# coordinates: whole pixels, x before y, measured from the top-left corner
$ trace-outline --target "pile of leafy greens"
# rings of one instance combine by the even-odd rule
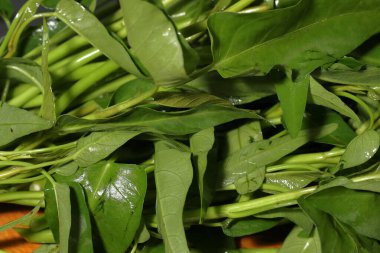
[[[35,207],[26,216],[0,227],[2,231],[14,227],[26,240],[45,244],[34,252],[82,253],[105,252],[115,253],[262,252],[255,249],[239,249],[234,238],[263,232],[289,229],[282,247],[262,251],[285,253],[380,252],[380,164],[379,160],[380,126],[380,6],[378,0],[213,0],[116,0],[27,0],[15,15],[10,1],[0,0],[0,14],[9,28],[0,45],[0,85],[1,89],[0,122],[0,202]],[[41,208],[44,215],[36,215]]]

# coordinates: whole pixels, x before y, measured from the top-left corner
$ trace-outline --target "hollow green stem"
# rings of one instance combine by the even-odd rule
[[[104,78],[119,68],[117,64],[109,60],[99,67],[95,73],[82,79],[77,82],[58,98],[56,102],[56,110],[58,116],[60,114],[73,102],[71,101],[80,95],[97,82]]]
[[[255,0],[241,0],[237,2],[226,9],[225,12],[238,12],[242,10],[253,3],[257,1]]]
[[[12,192],[0,193],[0,202],[6,202],[23,200],[27,200],[31,199],[32,200],[37,200],[39,201],[44,198],[44,193],[41,191],[31,192],[33,191],[19,191],[15,192]]]
[[[48,147],[35,149],[29,150],[8,151],[0,151],[0,156],[9,156],[26,155],[30,155],[43,153],[52,152],[52,151],[68,149],[75,147],[77,142],[76,141],[72,141],[74,142],[71,142],[60,145]]]
[[[30,99],[40,94],[41,92],[41,91],[38,87],[34,86],[32,87],[31,87],[23,93],[13,98],[8,101],[8,104],[17,107],[21,107],[25,105]]]
[[[337,158],[339,159],[341,155],[345,152],[345,149],[333,149],[331,150],[326,152],[322,152],[306,154],[295,155],[286,157],[278,161],[278,164],[299,164],[318,163],[335,163],[335,159],[329,159],[332,158]]]
[[[159,89],[157,85],[156,88],[144,93],[139,96],[129,100],[122,102],[99,111],[97,111],[83,118],[90,119],[101,119],[110,117],[125,111],[133,106],[134,106],[140,103],[155,94],[155,92]]]
[[[56,160],[42,163],[38,164],[31,165],[23,167],[15,167],[7,169],[0,171],[0,179],[4,179],[9,178],[20,173],[23,173],[38,169],[43,168],[50,166],[59,164],[71,161],[73,159],[72,155],[67,157]]]
[[[44,206],[45,208],[45,204],[44,201],[41,205],[41,199],[19,199],[21,200],[7,201],[6,203],[19,205],[26,206],[34,207],[39,206],[43,208]]]
[[[110,93],[108,92],[113,92],[126,83],[132,80],[136,79],[136,77],[132,75],[128,74],[127,75],[120,77],[110,82],[103,85],[94,91],[83,97],[84,98],[79,99],[80,102],[88,101],[96,98],[103,94]]]
[[[326,167],[326,164],[294,164],[288,163],[286,164],[281,164],[270,166],[266,168],[266,172],[268,173],[285,170],[298,170],[315,171],[319,172],[319,169],[322,168]]]

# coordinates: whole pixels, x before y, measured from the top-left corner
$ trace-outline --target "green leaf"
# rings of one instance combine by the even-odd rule
[[[148,1],[136,0],[119,0],[128,33],[128,41],[131,46],[131,51],[143,65],[156,84],[161,85],[167,85],[184,82],[189,79],[188,74],[194,70],[195,64],[187,70],[186,64],[196,61],[195,53],[180,36],[177,32],[175,26],[164,13],[157,7]]]
[[[368,130],[354,138],[348,145],[345,152],[342,156],[340,162],[342,169],[346,169],[362,164],[372,158],[376,153],[379,148],[380,142],[380,137],[379,133],[373,130]]]
[[[141,79],[136,79],[131,81],[130,81],[118,88],[113,95],[112,101],[115,105],[116,104],[123,102],[128,102],[130,103],[136,100],[141,97],[146,98],[146,94],[152,94],[157,88],[153,83],[147,80]],[[132,106],[136,104],[137,103],[131,103]]]
[[[256,216],[256,217],[261,218],[285,218],[294,223],[298,226],[302,228],[306,234],[310,234],[313,230],[314,225],[312,221],[301,209],[297,207],[298,208],[278,208],[261,213],[257,215]]]
[[[347,124],[347,122],[342,118],[341,114],[335,112],[324,107],[318,106],[309,105],[306,112],[306,116],[303,121],[303,128],[307,128],[316,127],[322,124],[330,124],[334,123],[337,124],[337,129],[333,132],[326,136],[317,139],[316,142],[329,144],[337,146],[345,147],[356,135],[351,126]]]
[[[286,238],[283,245],[278,253],[320,253],[322,252],[320,239],[317,231],[314,228],[313,234],[309,237],[304,234],[302,228],[297,226],[297,227],[293,228],[292,230]]]
[[[181,92],[163,92],[157,93],[154,97],[154,103],[157,104],[169,107],[180,108],[193,108],[205,104],[219,104],[227,106],[231,104],[227,101],[213,95],[207,93],[199,92],[179,91]]]
[[[141,132],[129,131],[107,131],[105,132],[94,132],[78,141],[77,146],[74,152],[74,159],[79,166],[84,167],[94,164],[99,161],[105,158],[128,141],[140,133]]]
[[[239,237],[243,236],[250,235],[271,229],[273,227],[279,224],[279,219],[262,219],[251,217],[246,217],[248,218],[240,219],[236,219],[231,221],[226,224],[225,222],[222,227],[224,233],[228,236],[235,237]]]
[[[43,90],[43,99],[41,107],[40,112],[41,117],[51,121],[55,122],[56,118],[55,109],[55,98],[52,89],[52,83],[49,72],[48,67],[48,61],[49,41],[49,37],[46,19],[43,19],[43,32],[42,55],[42,61],[41,65],[43,82],[42,84]]]
[[[45,197],[46,205],[45,212],[49,225],[53,233],[56,242],[59,242],[59,253],[69,253],[69,239],[70,231],[72,223],[71,211],[70,190],[68,185],[63,183],[58,183],[54,182],[49,184],[47,188],[45,188]]]
[[[105,252],[124,253],[128,248],[133,240],[140,225],[142,210],[147,184],[147,179],[144,170],[135,165],[120,164],[104,161],[79,170],[74,177],[74,181],[80,183],[85,190],[89,208],[95,222],[95,227],[99,234],[100,239]]]
[[[380,198],[379,194],[365,191],[356,191],[339,186],[326,189],[299,200],[299,203],[304,211],[312,218],[317,227],[319,235],[321,239],[323,252],[333,248],[338,252],[344,251],[351,252],[376,252],[380,249],[380,245],[375,240],[379,240],[379,236],[380,220],[378,215],[380,206]]]
[[[235,188],[236,186],[236,191],[240,194],[245,194],[253,192],[259,189],[262,185],[265,179],[265,167],[257,168],[258,167],[252,168],[248,165],[246,171],[250,171],[249,173],[241,177],[237,178],[234,182]]]
[[[71,224],[69,242],[69,252],[86,253],[93,253],[94,249],[92,239],[92,229],[89,210],[88,209],[86,201],[86,197],[83,189],[77,182],[73,182],[72,177],[59,176],[55,176],[58,182],[63,183],[69,185],[70,189],[71,217]]]
[[[22,82],[34,84],[42,91],[44,90],[43,85],[45,81],[45,77],[40,66],[33,61],[26,59],[20,58],[16,58],[0,59],[1,74],[3,78],[9,78],[17,80]]]
[[[379,77],[380,79],[380,68],[368,66],[364,69],[359,70],[347,69],[323,69],[319,72],[316,72],[313,76],[320,80],[329,82],[333,83],[349,85],[366,86],[379,86],[380,84]]]
[[[111,36],[103,25],[93,14],[88,11],[79,3],[73,0],[62,0],[57,4],[56,11],[57,17],[80,35],[88,40],[94,47],[98,49],[122,68],[131,73],[137,76],[143,76],[132,60],[127,50],[118,40]]]
[[[211,16],[208,21],[209,30],[211,35],[214,59],[214,68],[225,77],[230,77],[250,73],[263,76],[276,66],[287,69],[295,70],[297,75],[302,77],[320,66],[338,59],[352,51],[370,37],[380,31],[376,23],[380,16],[378,2],[374,0],[359,2],[355,0],[341,0],[332,2],[328,0],[311,1],[304,0],[291,7],[266,12],[246,14],[224,13],[217,13]],[[316,44],[315,38],[319,38]]]
[[[1,1],[0,2],[0,15],[5,15],[9,20],[13,14],[14,8],[11,0],[3,0]]]
[[[359,118],[354,111],[343,102],[339,97],[332,93],[327,90],[321,85],[313,78],[311,76],[310,80],[309,99],[310,102],[314,104],[323,106],[334,110],[341,114],[346,116],[352,119],[357,122],[361,122]]]
[[[274,95],[275,91],[274,84],[278,81],[276,76],[272,75],[268,75],[263,77],[245,77],[229,79],[223,79],[219,74],[214,71],[206,74],[186,84],[187,85],[196,88],[200,90],[225,99],[230,101],[231,104],[236,105],[244,104],[252,102],[268,96]]]
[[[282,172],[270,173],[266,174],[266,183],[278,185],[286,189],[293,190],[300,189],[306,186],[317,179],[321,177],[322,173],[323,172],[316,171],[318,172],[306,171],[284,171],[286,172]]]
[[[301,130],[295,139],[288,135],[270,140],[265,140],[251,143],[240,150],[228,156],[223,160],[219,164],[221,172],[217,181],[219,187],[230,185],[239,178],[244,177],[256,169],[267,165],[276,161],[312,140],[329,134],[336,129],[336,124],[329,124],[318,128]]]
[[[48,121],[39,117],[32,112],[17,108],[4,103],[0,105],[0,135],[2,136],[0,140],[0,146],[5,145],[21,137],[40,131],[48,129],[53,125]]]
[[[309,84],[309,78],[308,76],[297,82],[294,82],[288,78],[290,77],[285,78],[283,82],[275,85],[277,95],[280,101],[281,108],[283,112],[283,123],[289,133],[292,137],[296,137],[301,128],[306,104]]]
[[[164,241],[166,253],[189,252],[182,219],[183,211],[187,193],[192,181],[193,174],[193,170],[191,162],[191,153],[177,149],[177,148],[165,142],[161,141],[155,144],[156,153],[155,154],[155,159],[156,167],[154,172],[157,191],[157,202],[156,207],[159,229]]]
[[[226,132],[225,137],[221,145],[221,152],[223,156],[227,156],[233,153],[254,142],[263,140],[261,125],[259,121],[250,121],[240,126],[236,126],[236,127]]]
[[[57,131],[66,133],[73,132],[80,132],[88,130],[97,131],[113,129],[129,129],[147,132],[161,133],[171,135],[184,135],[198,132],[204,129],[212,127],[238,119],[244,118],[257,119],[262,119],[255,112],[236,108],[209,104],[211,105],[203,105],[189,110],[173,112],[167,112],[154,110],[146,107],[135,107],[130,113],[118,118],[115,118],[107,123],[98,122],[97,124],[92,121],[79,119],[68,116],[61,117],[58,123]]]
[[[200,195],[201,207],[200,222],[203,222],[203,217],[206,211],[212,200],[213,194],[215,190],[214,178],[216,173],[214,165],[216,161],[215,152],[213,149],[215,141],[214,130],[213,128],[209,128],[201,131],[195,134],[190,137],[190,148],[192,153],[192,157],[194,162],[194,166],[197,172],[199,193]],[[208,162],[211,158],[211,163]]]

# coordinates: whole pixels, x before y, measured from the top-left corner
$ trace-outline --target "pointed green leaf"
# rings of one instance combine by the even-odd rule
[[[147,178],[144,170],[135,165],[120,164],[104,161],[79,170],[75,175],[73,180],[81,184],[85,190],[87,197],[88,205],[94,220],[95,225],[99,234],[99,237],[104,248],[104,252],[125,253],[132,242],[139,227],[147,184]]]
[[[353,110],[349,107],[337,96],[331,92],[328,91],[313,78],[311,76],[310,81],[309,98],[310,102],[319,105],[332,109],[336,111],[341,114],[351,118],[352,119],[357,122],[361,122],[359,118]]]
[[[183,82],[189,79],[188,74],[194,70],[195,65],[188,70],[186,64],[197,60],[194,51],[187,45],[187,42],[181,39],[177,31],[175,26],[165,14],[165,13],[156,6],[148,1],[136,0],[120,0],[120,5],[123,12],[124,19],[128,33],[128,41],[131,46],[131,51],[137,58],[153,79],[156,84],[161,85],[169,85],[174,83]]]
[[[105,158],[121,146],[141,132],[129,131],[108,131],[106,132],[94,132],[78,141],[77,146],[74,152],[74,159],[79,166],[83,167],[91,165]]]
[[[325,0],[312,1],[308,0],[301,0],[294,6],[260,13],[240,14],[224,12],[213,14],[208,20],[208,24],[211,35],[214,60],[214,68],[225,77],[230,77],[249,73],[259,75],[265,74],[275,67],[280,66],[282,68],[295,70],[302,77],[320,66],[336,60],[349,53],[373,35],[380,31],[377,21],[380,17],[379,6],[377,0],[358,1],[354,0],[339,0],[335,1]]]
[[[231,106],[226,106],[209,104],[183,111],[169,112],[159,111],[145,107],[135,107],[130,113],[118,118],[113,119],[107,123],[101,121],[97,122],[75,118],[70,116],[64,116],[59,119],[57,131],[63,131],[64,133],[75,132],[81,132],[89,130],[96,131],[115,129],[129,129],[146,132],[152,132],[173,135],[184,135],[198,132],[204,129],[217,126],[237,119],[247,118],[252,119],[262,119],[255,112],[247,110],[235,108]]]
[[[203,222],[203,217],[208,207],[212,200],[212,196],[215,189],[215,185],[214,180],[216,171],[214,165],[216,161],[212,160],[209,164],[209,159],[215,159],[215,151],[212,150],[215,142],[214,130],[213,128],[209,128],[201,131],[195,134],[190,137],[190,146],[193,158],[195,168],[197,172],[198,178],[198,185],[200,196],[201,204],[201,208],[200,221]]]
[[[48,129],[52,126],[51,122],[39,117],[33,113],[16,107],[13,107],[5,103],[0,105],[0,135],[2,136],[0,140],[0,146],[5,145],[21,137],[40,131]]]
[[[189,252],[182,219],[183,211],[187,193],[192,181],[193,174],[193,170],[191,162],[191,156],[190,152],[183,151],[165,142],[161,141],[155,144],[156,153],[155,154],[155,161],[156,165],[155,172],[155,178],[157,190],[157,214],[159,229],[164,241],[166,253]]]
[[[43,99],[40,111],[40,115],[44,118],[53,122],[55,122],[56,118],[55,109],[55,98],[52,89],[52,83],[48,68],[48,61],[49,41],[49,37],[46,19],[43,19],[43,32],[42,55],[42,61],[41,65],[43,81],[42,85],[43,89]]]
[[[322,252],[320,239],[318,233],[315,228],[311,236],[308,236],[304,233],[302,228],[297,226],[297,227],[293,228],[292,230],[286,238],[283,245],[278,253],[320,253]]]
[[[49,185],[45,190],[45,196],[46,206],[45,213],[50,227],[53,233],[56,242],[59,242],[59,253],[69,253],[69,240],[70,230],[72,222],[71,211],[70,190],[68,185],[63,183],[55,183]]]
[[[285,78],[283,82],[275,85],[277,95],[280,101],[281,108],[283,112],[283,123],[289,133],[292,137],[296,137],[302,125],[302,121],[304,116],[304,112],[306,104],[309,84],[309,78],[308,76],[297,82],[294,82],[288,78],[290,77]]]
[[[380,137],[379,133],[373,130],[368,130],[356,137],[349,143],[344,154],[343,154],[341,158],[340,163],[343,169],[350,168],[362,164],[372,158],[376,153],[379,148],[380,142]]]
[[[127,50],[118,40],[111,36],[107,30],[97,18],[79,3],[73,0],[61,0],[56,7],[56,14],[58,18],[83,37],[87,39],[94,47],[98,49],[122,68],[131,73],[137,76],[143,76],[132,60]]]
[[[264,140],[251,143],[238,151],[228,156],[220,162],[221,170],[217,181],[218,187],[226,186],[231,184],[239,178],[243,178],[253,171],[276,161],[312,140],[329,134],[336,129],[336,124],[328,124],[330,125],[325,125],[320,128],[308,129],[301,130],[297,137],[293,138],[288,135],[270,140]]]

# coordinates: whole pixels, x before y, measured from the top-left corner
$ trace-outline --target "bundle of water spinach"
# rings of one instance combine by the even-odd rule
[[[32,211],[25,216],[0,227],[1,231],[14,228],[28,241],[44,244],[34,253],[57,252],[164,253],[208,252],[260,252],[255,249],[240,249],[235,238],[267,231],[282,231],[286,236],[281,248],[271,248],[264,251],[284,253],[380,252],[380,163],[378,150],[380,141],[380,6],[377,0],[267,0],[263,1],[247,0],[169,0],[155,1],[133,0],[29,0],[16,12],[10,0],[1,0],[0,13],[8,28],[0,43],[0,85],[1,89],[0,122],[0,204],[30,206]]]

